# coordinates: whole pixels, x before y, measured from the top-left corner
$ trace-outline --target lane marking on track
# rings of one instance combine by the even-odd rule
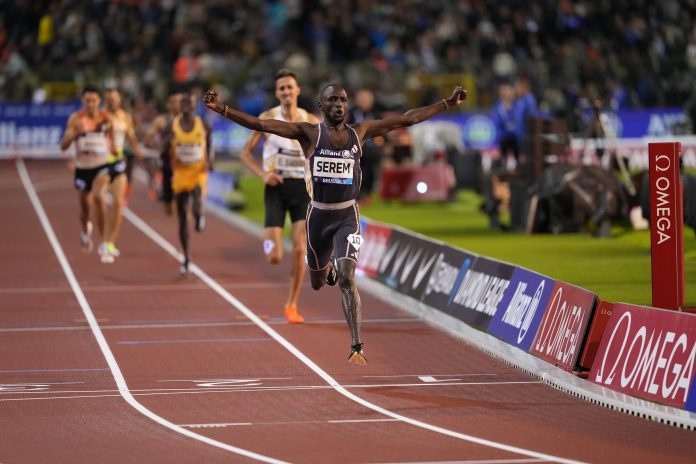
[[[131,340],[117,341],[114,343],[121,345],[142,345],[165,344],[196,344],[203,343],[201,344],[212,343],[248,343],[269,342],[273,340],[269,338],[224,338],[222,339],[182,339],[160,340]]]
[[[283,461],[230,445],[193,432],[177,425],[156,414],[137,401],[131,393],[118,364],[98,324],[91,308],[64,253],[61,245],[54,231],[49,219],[33,186],[30,177],[21,158],[15,164],[24,187],[63,271],[88,322],[94,336],[107,362],[118,387],[119,393],[129,405],[150,419],[169,429],[199,441],[258,461],[276,464],[285,464]]]
[[[483,376],[496,376],[499,374],[493,373],[472,373],[462,374],[456,373],[458,374],[411,374],[389,375],[367,375],[362,378],[390,378],[413,377],[417,377],[426,376],[431,377],[454,376],[460,377]]]
[[[164,396],[205,394],[254,393],[300,391],[319,391],[334,390],[334,387],[327,385],[309,386],[260,387],[218,388],[220,389],[207,388],[175,389],[130,389],[132,396]],[[119,390],[108,390],[62,391],[44,392],[48,393],[65,395],[67,393],[101,393],[92,395],[50,396],[15,398],[0,398],[0,402],[9,401],[29,401],[36,400],[71,399],[110,397],[120,397],[120,394],[100,394],[104,392],[115,392]],[[362,389],[377,388],[397,388],[435,386],[442,386],[446,387],[468,385],[472,386],[493,385],[480,383],[474,384],[452,383],[454,384],[395,384],[373,385],[344,385],[344,388]],[[43,394],[42,390],[33,392],[10,392],[6,394],[19,395],[24,393]],[[543,385],[543,382],[531,382],[527,384],[534,384]],[[394,421],[402,421],[395,418]]]
[[[576,464],[582,462],[530,450],[458,432],[434,425],[399,414],[368,401],[349,391],[297,348],[230,293],[220,284],[203,271],[195,262],[190,268],[191,272],[209,286],[224,299],[258,326],[303,363],[318,375],[337,392],[349,399],[367,408],[387,416],[420,428],[476,444],[530,457],[570,464]],[[171,243],[165,239],[148,224],[128,208],[124,208],[123,216],[142,232],[180,262],[183,257]]]
[[[343,420],[334,420],[312,421],[285,421],[263,422],[215,423],[189,424],[180,424],[184,427],[197,428],[222,428],[230,426],[261,426],[294,425],[323,424],[343,424],[366,423],[395,422],[400,422],[396,419],[347,419]]]
[[[441,461],[430,461],[426,462],[422,461],[408,462],[388,463],[378,463],[381,464],[524,464],[529,463],[548,462],[543,459],[495,459],[493,460],[475,460]]]
[[[160,323],[158,320],[153,323],[136,323],[106,324],[100,326],[102,330],[146,329],[167,328],[219,327],[244,326],[249,326],[258,327],[255,323],[250,321],[230,322],[182,322]],[[40,326],[38,327],[12,327],[0,328],[0,333],[25,332],[64,331],[85,330],[91,330],[90,326]],[[390,319],[363,319],[363,324],[402,323],[408,323],[420,321],[416,318]],[[345,324],[345,319],[324,319],[322,320],[306,320],[305,325]],[[284,318],[278,317],[277,319],[273,318],[268,319],[267,324],[277,326],[287,326],[287,322]]]
[[[107,368],[64,368],[62,369],[29,369],[7,370],[0,370],[0,374],[5,373],[34,373],[57,372],[65,372],[88,371],[103,371],[110,370]]]
[[[159,284],[157,285],[125,285],[103,286],[85,286],[81,289],[86,293],[97,292],[131,292],[146,291],[144,292],[179,290],[192,290],[209,291],[209,287],[201,284]],[[56,287],[10,287],[0,288],[0,294],[23,294],[46,293],[72,293],[71,287]],[[225,283],[224,287],[237,290],[272,288],[287,288],[287,282],[250,282],[248,283]],[[303,287],[311,288],[311,284],[303,284]]]
[[[130,392],[134,395],[154,395],[161,394],[165,395],[178,394],[203,393],[268,392],[285,392],[311,390],[332,390],[331,385],[298,385],[266,386],[259,383],[261,379],[246,379],[242,380],[206,381],[193,388],[155,388],[143,389],[131,388]],[[359,389],[384,388],[413,388],[417,387],[490,386],[503,385],[507,386],[516,385],[543,385],[542,381],[524,381],[520,382],[481,382],[423,383],[401,384],[344,384],[344,388]],[[0,396],[4,393],[16,395],[26,394],[81,393],[107,393],[119,391],[114,389],[101,389],[99,390],[61,390],[48,392],[40,391],[20,391],[4,392],[0,390]],[[194,383],[199,381],[190,381]]]

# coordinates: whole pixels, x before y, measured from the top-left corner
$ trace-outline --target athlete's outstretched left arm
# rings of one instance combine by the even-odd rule
[[[380,120],[364,121],[356,125],[355,129],[362,141],[384,135],[391,130],[402,127],[407,127],[424,121],[444,111],[457,106],[465,101],[467,97],[467,92],[462,86],[456,86],[451,96],[434,104],[423,107],[412,109],[401,115]]]

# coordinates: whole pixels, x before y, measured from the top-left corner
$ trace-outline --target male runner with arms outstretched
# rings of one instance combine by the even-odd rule
[[[307,257],[312,286],[316,291],[325,284],[330,274],[337,271],[339,284],[342,294],[342,306],[352,337],[351,351],[348,363],[364,365],[366,361],[360,336],[361,304],[355,278],[358,250],[361,244],[359,213],[356,203],[361,179],[359,160],[362,153],[362,145],[366,140],[383,135],[396,128],[414,125],[463,102],[467,96],[467,91],[457,85],[450,97],[428,106],[410,110],[402,115],[380,120],[363,121],[352,126],[345,123],[348,103],[347,93],[341,85],[329,84],[321,89],[318,106],[325,120],[321,123],[289,122],[272,119],[260,119],[237,110],[219,102],[217,94],[213,89],[206,92],[205,101],[208,108],[239,124],[253,130],[270,133],[299,141],[307,160],[306,174],[311,188],[311,201],[306,220],[308,249]]]

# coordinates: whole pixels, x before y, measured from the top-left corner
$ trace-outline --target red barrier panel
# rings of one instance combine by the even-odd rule
[[[585,371],[584,374],[580,373],[585,378],[592,366],[601,342],[602,338],[611,316],[614,303],[606,301],[600,300],[594,312],[588,333],[585,342],[581,356],[578,364],[581,369]]]
[[[597,298],[595,294],[583,289],[561,281],[557,281],[553,291],[531,351],[535,355],[568,371],[575,370],[579,354],[595,304]]]
[[[378,274],[380,265],[387,249],[390,237],[392,233],[392,228],[387,225],[377,224],[368,222],[362,231],[363,239],[363,245],[361,246],[358,263],[358,269],[367,275],[374,278]]]
[[[607,327],[589,377],[591,381],[623,393],[677,407],[684,408],[693,381],[696,364],[696,315],[682,313],[654,308],[618,303],[613,308],[611,318]]]
[[[683,234],[683,199],[682,186],[680,178],[679,159],[681,143],[649,143],[650,219],[651,227],[652,289],[652,306],[678,311],[685,302]]]

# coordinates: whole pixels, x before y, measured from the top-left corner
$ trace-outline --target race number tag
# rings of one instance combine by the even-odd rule
[[[203,156],[203,152],[201,144],[177,144],[176,149],[176,157],[178,161],[184,164],[189,164],[197,162],[202,160]]]
[[[349,185],[353,183],[353,174],[354,160],[352,159],[323,157],[319,156],[313,156],[313,176],[316,181],[321,183],[342,184]]]
[[[285,177],[295,177],[300,178],[304,177],[305,159],[299,156],[287,155],[279,153],[276,156],[275,172]]]
[[[103,132],[88,132],[82,137],[78,139],[78,150],[85,155],[96,156],[105,156],[107,153],[107,140]]]
[[[348,241],[357,252],[361,246],[363,242],[363,239],[361,235],[357,234],[352,234],[348,235]]]

